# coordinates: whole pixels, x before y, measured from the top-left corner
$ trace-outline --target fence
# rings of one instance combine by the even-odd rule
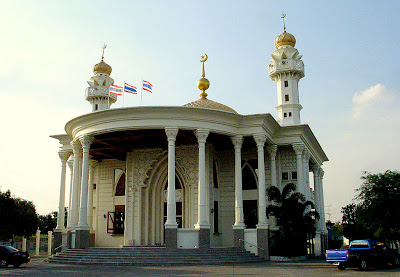
[[[22,251],[27,251],[32,256],[51,256],[52,252],[53,233],[50,230],[47,235],[41,234],[40,230],[37,230],[36,234],[32,236],[27,239],[24,237],[14,237],[14,240],[12,242],[6,241],[0,241],[0,245],[9,245],[14,247]]]

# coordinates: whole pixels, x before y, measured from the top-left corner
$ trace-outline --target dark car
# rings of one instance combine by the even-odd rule
[[[13,247],[9,246],[0,246],[0,267],[3,268],[7,267],[10,264],[14,266],[14,267],[18,267],[23,263],[27,263],[30,261],[30,257],[28,253],[26,252],[19,251],[19,250]]]

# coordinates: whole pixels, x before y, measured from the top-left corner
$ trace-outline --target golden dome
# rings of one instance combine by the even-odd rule
[[[275,45],[277,49],[281,46],[285,45],[289,45],[293,47],[295,46],[296,42],[296,41],[295,37],[291,34],[284,31],[284,32],[277,36],[275,40]]]
[[[220,110],[235,113],[237,114],[237,112],[233,109],[227,106],[217,102],[215,102],[204,97],[201,98],[195,101],[188,103],[182,106],[193,107],[205,108],[209,109]]]
[[[94,74],[102,73],[106,73],[106,74],[110,75],[112,71],[112,67],[106,63],[102,60],[102,61],[94,66],[93,69]]]

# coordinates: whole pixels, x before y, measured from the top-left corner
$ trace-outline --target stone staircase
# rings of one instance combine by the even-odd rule
[[[235,264],[242,263],[250,263],[263,262],[264,260],[251,253],[239,248],[211,248],[206,250],[192,249],[184,249],[168,250],[163,247],[124,247],[122,248],[99,248],[77,249],[68,249],[49,257],[47,261],[51,263],[94,265],[108,265],[131,266],[154,266],[197,265]]]

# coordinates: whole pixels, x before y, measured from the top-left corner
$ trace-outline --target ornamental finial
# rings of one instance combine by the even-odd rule
[[[281,17],[283,20],[283,27],[285,33],[286,31],[285,22],[284,18],[286,17],[286,14],[282,12],[282,16]]]
[[[101,61],[103,61],[104,57],[104,52],[107,46],[105,43],[102,48],[103,49],[102,52],[102,57]]]
[[[204,64],[206,60],[207,62],[208,56],[209,55],[205,54],[200,57],[203,59],[199,60],[202,62],[202,77],[198,82],[198,88],[203,91],[202,92],[200,95],[202,99],[206,99],[207,95],[207,93],[205,93],[205,89],[206,91],[209,87],[209,83],[208,79],[205,78],[205,73]]]

